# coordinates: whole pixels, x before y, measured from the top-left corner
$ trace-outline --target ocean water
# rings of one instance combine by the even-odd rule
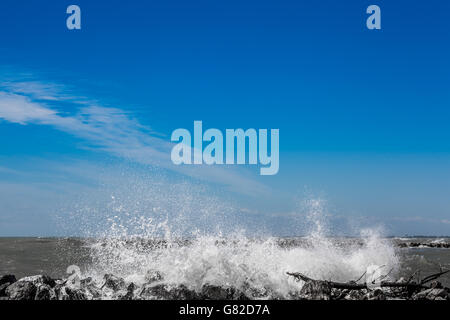
[[[229,237],[219,236],[200,236],[182,239],[151,239],[139,237],[77,238],[0,238],[0,274],[14,274],[19,277],[37,274],[47,274],[56,278],[68,277],[66,271],[69,265],[79,266],[83,277],[90,276],[100,282],[105,273],[111,273],[139,284],[145,283],[146,273],[150,270],[157,270],[163,275],[165,283],[173,285],[183,284],[192,289],[199,289],[204,284],[208,283],[227,287],[250,288],[264,296],[264,292],[271,291],[271,297],[289,298],[289,292],[300,289],[301,285],[286,275],[286,271],[301,272],[313,278],[340,281],[356,280],[362,275],[368,266],[375,265],[381,267],[388,278],[397,279],[402,276],[407,277],[419,269],[419,276],[425,276],[439,271],[439,267],[450,268],[450,249],[421,247],[417,248],[402,248],[398,244],[414,242],[429,243],[438,241],[450,244],[450,238],[383,238],[374,233],[369,233],[357,238],[330,238],[313,235],[305,237],[279,238],[274,237],[260,238],[250,238],[237,234]],[[445,286],[450,286],[450,276],[446,275],[440,279]]]
[[[389,281],[416,274],[420,277],[439,272],[440,268],[450,268],[450,249],[419,246],[413,248],[403,245],[411,242],[430,243],[450,243],[450,238],[386,238],[379,229],[361,229],[356,237],[333,237],[323,201],[312,198],[304,202],[305,209],[301,221],[307,223],[303,237],[276,237],[264,232],[252,233],[242,228],[245,224],[228,214],[226,208],[211,200],[209,194],[205,199],[196,197],[196,193],[189,197],[178,189],[174,198],[160,198],[161,192],[150,192],[146,188],[144,192],[125,192],[123,197],[113,196],[111,204],[85,208],[76,212],[70,220],[65,214],[64,224],[81,226],[85,236],[78,238],[0,238],[0,274],[14,274],[17,278],[38,274],[47,274],[55,278],[69,277],[66,269],[79,270],[81,278],[90,277],[100,285],[105,274],[113,274],[138,285],[146,283],[148,273],[159,272],[162,276],[161,282],[170,286],[183,286],[198,291],[206,284],[236,288],[252,298],[274,298],[289,299],[303,284],[288,276],[286,272],[300,272],[314,279],[329,280],[344,282],[360,279],[368,268],[377,268]],[[440,278],[445,286],[450,286],[450,275]],[[145,202],[143,195],[157,197],[156,201]],[[183,195],[186,201],[180,201],[179,193]],[[152,207],[152,203],[158,203],[159,207]],[[173,203],[180,207],[172,207]]]

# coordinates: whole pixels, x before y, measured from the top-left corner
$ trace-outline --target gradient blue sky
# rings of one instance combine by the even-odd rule
[[[264,222],[273,233],[286,234],[296,232],[287,227],[302,209],[302,198],[325,198],[331,219],[337,225],[383,225],[388,234],[450,234],[450,22],[448,15],[450,4],[446,1],[189,1],[42,1],[2,0],[0,9],[0,235],[61,235],[53,216],[72,209],[70,203],[86,201],[82,194],[95,194],[106,183],[96,175],[103,170],[110,176],[140,172],[146,166],[161,168],[169,178],[203,181],[220,193],[224,202],[232,200],[241,215],[250,214],[254,220],[242,216],[242,223]],[[280,128],[280,172],[275,176],[261,176],[255,167],[175,168],[170,164],[169,141],[171,132],[179,127],[191,129],[194,120],[202,120],[205,128]],[[82,13],[82,31],[68,31],[65,25],[66,7],[71,4],[80,5]],[[382,30],[367,30],[365,9],[371,4],[380,5],[382,14]],[[151,184],[156,175],[139,176],[139,184]]]

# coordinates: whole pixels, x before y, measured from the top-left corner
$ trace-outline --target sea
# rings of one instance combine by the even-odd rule
[[[301,285],[286,274],[286,272],[300,272],[311,278],[344,282],[361,279],[369,266],[380,268],[386,280],[397,280],[402,277],[419,280],[431,274],[450,269],[450,250],[447,246],[435,247],[436,244],[450,244],[450,238],[379,237],[375,232],[357,238],[343,237],[336,238],[313,235],[302,237],[267,237],[251,238],[241,235],[228,236],[208,235],[173,239],[134,237],[72,238],[8,237],[0,238],[0,274],[13,274],[18,278],[31,275],[46,274],[54,278],[65,278],[69,276],[68,271],[78,270],[81,278],[90,277],[101,281],[105,274],[113,274],[138,284],[146,283],[148,274],[156,271],[162,275],[162,282],[173,285],[184,285],[192,289],[199,289],[205,284],[239,288],[250,287],[256,290],[270,292],[280,298],[289,298],[289,292],[301,289]],[[439,279],[445,286],[450,287],[450,275],[446,274]]]

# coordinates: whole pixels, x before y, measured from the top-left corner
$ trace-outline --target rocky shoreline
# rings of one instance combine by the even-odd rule
[[[400,243],[399,242],[398,247],[403,248],[439,248],[450,249],[450,243],[432,243],[413,242],[410,242],[406,243]]]
[[[301,275],[298,281],[304,281],[303,287],[297,292],[291,292],[288,297],[279,297],[269,289],[258,290],[249,287],[242,289],[205,284],[197,291],[190,289],[183,285],[171,286],[162,282],[163,276],[157,271],[150,271],[144,284],[138,285],[111,274],[105,274],[101,283],[95,282],[92,278],[76,279],[53,279],[45,275],[37,275],[18,279],[13,275],[5,275],[0,278],[0,300],[148,300],[238,300],[271,299],[316,300],[433,300],[450,301],[450,288],[443,287],[441,283],[435,280],[426,285],[420,282],[406,280],[402,278],[388,286],[381,286],[375,289],[366,288],[364,284],[353,282],[343,284],[311,279]],[[299,274],[288,274],[294,276]]]

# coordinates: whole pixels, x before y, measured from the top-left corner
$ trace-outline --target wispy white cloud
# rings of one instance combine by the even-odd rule
[[[30,80],[32,81],[5,81],[0,83],[0,86],[7,91],[14,92],[20,94],[24,94],[30,96],[34,99],[43,100],[54,101],[58,101],[71,99],[75,98],[63,93],[63,86],[56,84],[50,83],[46,83]]]
[[[50,122],[55,119],[56,112],[41,105],[33,102],[27,97],[11,93],[4,92],[0,92],[0,117],[8,121],[16,123],[25,124],[29,122],[34,122],[43,123]]]
[[[18,82],[10,81],[0,83],[0,118],[6,121],[23,125],[32,124],[47,125],[80,138],[87,142],[91,147],[113,155],[145,164],[161,167],[192,177],[229,186],[235,191],[251,194],[259,194],[269,192],[269,188],[250,177],[249,173],[239,168],[211,166],[175,166],[170,159],[171,142],[162,135],[152,131],[149,127],[143,125],[128,112],[122,109],[102,106],[97,102],[84,97],[64,93],[64,86],[56,84],[48,84],[33,80]],[[69,103],[75,106],[76,113],[66,113],[57,106],[59,102]]]

